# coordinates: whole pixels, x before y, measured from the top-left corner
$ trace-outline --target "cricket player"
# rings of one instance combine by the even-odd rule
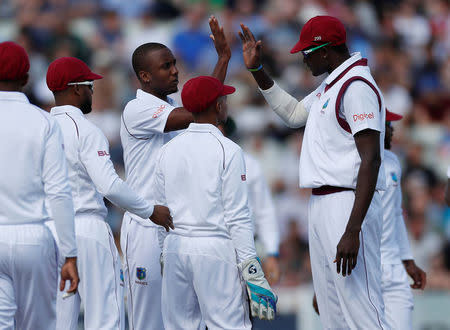
[[[346,44],[346,30],[338,19],[328,16],[315,16],[302,27],[299,40],[290,53],[302,52],[304,62],[315,77],[328,72],[328,77],[309,95],[299,102],[276,84],[266,73],[261,64],[261,54],[262,42],[256,40],[248,27],[241,24],[242,30],[239,34],[243,44],[243,54],[245,65],[252,74],[267,102],[288,126],[295,128],[306,125],[301,152],[299,170],[300,188],[313,188],[309,206],[309,243],[313,280],[319,306],[322,325],[327,329],[387,329],[381,287],[380,247],[382,224],[382,206],[379,191],[385,189],[384,169],[382,165],[385,117],[384,101],[380,91],[371,75],[365,59],[358,53],[349,54]]]
[[[52,62],[48,68],[46,80],[49,88],[54,94],[56,106],[52,108],[50,112],[62,129],[69,175],[75,211],[75,230],[79,253],[78,264],[81,280],[77,294],[67,299],[58,296],[57,307],[57,329],[77,329],[80,303],[84,305],[84,321],[86,329],[125,329],[125,317],[123,305],[123,283],[121,279],[121,262],[110,227],[105,221],[107,209],[103,201],[104,196],[119,207],[137,214],[147,221],[162,225],[168,230],[171,225],[171,217],[167,208],[163,206],[153,205],[153,201],[143,199],[118,177],[109,156],[109,146],[106,138],[99,128],[86,119],[85,114],[91,112],[91,107],[94,81],[103,77],[92,72],[83,61],[72,57],[62,57]]]
[[[53,215],[57,232],[61,240],[60,253],[63,260],[59,289],[63,291],[66,280],[71,281],[67,293],[74,293],[78,289],[77,252],[74,229],[74,218],[72,198],[67,176],[67,171],[63,148],[63,139],[57,122],[46,112],[30,103],[22,91],[28,80],[28,71],[30,67],[28,56],[22,47],[12,42],[2,42],[0,46],[0,107],[1,111],[0,130],[0,199],[2,203],[0,210],[0,329],[31,329],[44,330],[55,329],[56,321],[55,309],[58,274],[57,252],[52,234],[43,223],[50,218],[44,205],[46,199]]]
[[[137,90],[136,97],[127,104],[123,112],[120,132],[122,145],[124,150],[124,159],[127,182],[130,186],[148,200],[154,199],[154,189],[152,185],[158,152],[163,145],[173,137],[173,132],[187,127],[193,120],[192,114],[178,105],[168,95],[178,91],[178,72],[175,58],[168,47],[158,43],[148,43],[140,46],[133,52],[132,63],[141,88]],[[161,279],[160,258],[161,250],[158,243],[158,227],[132,212],[126,212],[123,219],[121,231],[121,248],[124,253],[129,325],[130,330],[163,330],[161,308]],[[215,47],[218,54],[218,61],[213,73],[220,81],[224,81],[231,52],[224,35],[223,30],[215,17],[211,17],[209,22]]]
[[[246,300],[240,278],[240,272],[246,283],[250,299],[250,307],[253,316],[270,320],[275,317],[277,299],[264,276],[254,245],[252,225],[248,203],[248,191],[243,153],[239,146],[223,136],[217,125],[224,122],[227,116],[226,96],[234,92],[236,88],[225,85],[214,77],[202,76],[187,81],[182,92],[183,106],[193,114],[195,122],[190,124],[188,128],[161,148],[155,176],[156,200],[171,210],[177,228],[165,238],[163,248],[163,264],[162,307],[165,330],[200,329],[203,321],[209,329],[251,329]]]
[[[263,267],[268,281],[272,285],[278,282],[280,277],[280,270],[278,261],[280,236],[278,223],[275,214],[275,209],[270,190],[258,161],[249,153],[244,151],[244,158],[246,166],[246,174],[248,189],[249,206],[256,240],[261,243],[262,249],[261,254]],[[229,116],[225,123],[218,126],[224,136],[230,138],[233,134],[236,126],[232,118]]]
[[[401,168],[400,163],[395,154],[390,151],[392,138],[394,129],[391,124],[392,121],[400,120],[402,116],[386,110],[386,127],[384,159],[384,166],[386,181],[386,191],[381,192],[383,211],[383,230],[381,241],[382,285],[382,289],[385,308],[386,322],[393,329],[412,329],[412,321],[413,299],[411,288],[418,289],[424,289],[426,282],[426,273],[416,265],[411,252],[401,207],[402,199],[400,178],[401,180]],[[411,277],[414,282],[410,287],[407,275]]]

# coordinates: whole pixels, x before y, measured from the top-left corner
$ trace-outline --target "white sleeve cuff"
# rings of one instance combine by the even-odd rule
[[[304,126],[308,117],[308,113],[302,101],[299,101],[286,92],[274,82],[274,85],[270,88],[266,90],[259,89],[273,111],[277,113],[287,125],[292,128],[298,128]]]

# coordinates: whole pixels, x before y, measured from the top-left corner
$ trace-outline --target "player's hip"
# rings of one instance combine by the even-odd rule
[[[169,234],[164,241],[163,254],[174,254],[195,256],[218,259],[232,264],[236,264],[236,253],[231,239],[220,237],[189,236],[185,236],[174,234]]]

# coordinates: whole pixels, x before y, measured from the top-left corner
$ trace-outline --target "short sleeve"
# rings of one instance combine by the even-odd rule
[[[129,134],[137,138],[144,139],[151,135],[164,132],[167,120],[171,112],[175,107],[161,100],[160,103],[156,103],[151,105],[146,105],[141,107],[135,103],[126,108],[122,117],[123,125]]]
[[[380,106],[377,95],[370,85],[364,82],[359,80],[351,83],[348,87],[344,94],[341,106],[341,115],[345,118],[350,127],[352,134],[354,135],[359,132],[366,129],[370,129],[382,132],[382,119],[380,111]]]

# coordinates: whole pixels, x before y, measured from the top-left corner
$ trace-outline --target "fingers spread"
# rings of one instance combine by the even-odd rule
[[[238,34],[240,38],[243,43],[246,41],[244,36],[239,30]]]

